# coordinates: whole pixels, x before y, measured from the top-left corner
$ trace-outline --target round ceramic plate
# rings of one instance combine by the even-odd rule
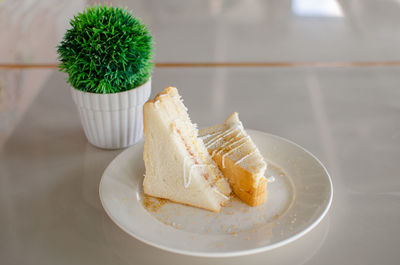
[[[102,205],[109,216],[119,227],[132,236],[150,245],[172,252],[196,256],[217,257],[223,257],[250,254],[272,249],[288,243],[302,236],[318,224],[327,212],[332,200],[332,184],[328,172],[319,160],[306,150],[294,143],[277,136],[253,130],[247,130],[268,163],[268,168],[266,175],[270,181],[267,186],[268,197],[266,204],[256,207],[250,207],[235,198],[218,213],[211,212],[193,207],[177,204],[169,201],[152,198],[144,195],[142,185],[145,169],[142,155],[143,149],[143,141],[129,148],[116,157],[106,169],[101,179],[99,192]]]

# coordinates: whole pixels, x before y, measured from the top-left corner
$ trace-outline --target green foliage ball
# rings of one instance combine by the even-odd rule
[[[96,6],[88,8],[83,12],[75,16],[70,22],[71,27],[66,33],[58,48],[59,59],[61,63],[59,68],[68,74],[68,82],[76,89],[87,92],[96,93],[115,93],[130,90],[143,84],[149,80],[153,68],[152,57],[153,44],[152,37],[148,29],[138,18],[134,17],[125,9],[108,6]]]

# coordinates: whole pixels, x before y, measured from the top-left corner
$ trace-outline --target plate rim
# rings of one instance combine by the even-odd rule
[[[290,140],[280,136],[253,129],[246,128],[246,131],[253,132],[265,135],[268,137],[273,137],[295,146],[305,152],[321,166],[324,171],[329,183],[329,198],[323,211],[310,225],[296,234],[278,242],[264,246],[245,250],[233,251],[208,252],[200,251],[191,251],[170,247],[150,241],[143,237],[131,232],[121,224],[120,224],[118,220],[114,218],[105,205],[102,195],[102,191],[104,184],[104,177],[108,171],[111,164],[122,155],[139,144],[144,141],[144,139],[125,149],[110,161],[103,173],[100,181],[98,190],[101,204],[107,215],[119,228],[129,235],[138,240],[153,247],[176,254],[199,257],[209,257],[213,258],[222,257],[234,257],[254,254],[275,249],[290,243],[300,238],[305,235],[317,226],[327,214],[331,206],[333,199],[333,184],[331,176],[323,163],[312,153],[300,145]]]

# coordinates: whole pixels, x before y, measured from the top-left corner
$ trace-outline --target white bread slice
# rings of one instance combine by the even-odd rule
[[[143,107],[145,140],[144,149],[144,159],[146,170],[143,186],[145,194],[214,211],[220,211],[221,206],[228,201],[231,190],[227,181],[210,156],[202,141],[198,136],[198,131],[195,125],[191,122],[186,109],[175,87],[168,87],[153,99],[148,101]]]
[[[265,203],[267,194],[267,181],[264,176],[267,166],[267,164],[255,144],[245,130],[236,112],[235,112],[226,119],[225,123],[200,130],[199,135],[203,140],[210,154],[228,180],[234,193],[243,201],[251,206],[256,206]]]

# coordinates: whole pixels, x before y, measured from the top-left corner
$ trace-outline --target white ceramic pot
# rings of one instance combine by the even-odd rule
[[[134,144],[143,138],[143,105],[149,99],[151,91],[151,78],[150,80],[141,86],[131,90],[118,93],[102,94],[90,93],[71,88],[73,99],[78,109],[82,125],[85,133],[90,143],[98,147],[108,149],[115,149],[124,148]]]

